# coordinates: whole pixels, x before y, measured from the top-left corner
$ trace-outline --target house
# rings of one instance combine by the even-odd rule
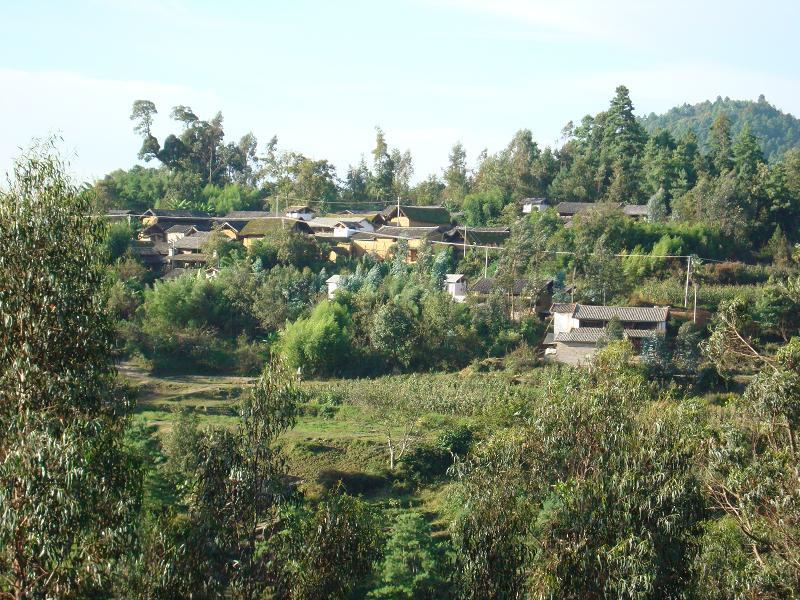
[[[340,275],[336,274],[326,279],[327,289],[327,294],[329,299],[332,299],[340,285],[342,278]]]
[[[442,226],[403,227],[389,226],[384,225],[373,232],[360,232],[351,236],[353,256],[361,256],[365,254],[372,254],[385,259],[391,248],[395,247],[399,240],[405,240],[408,246],[407,262],[412,263],[416,261],[419,248],[426,242],[442,241],[444,235]]]
[[[648,220],[648,210],[646,205],[635,205],[627,204],[622,207],[623,213],[627,216],[632,218],[635,220]]]
[[[211,240],[212,232],[200,231],[195,231],[195,232],[181,237],[170,242],[170,246],[175,250],[175,254],[186,253],[192,253],[196,254],[201,252],[202,248]]]
[[[382,211],[372,210],[357,211],[351,210],[345,210],[340,213],[332,214],[328,214],[327,217],[338,218],[353,218],[364,219],[370,222],[374,227],[378,227],[382,225],[386,224]]]
[[[167,262],[168,248],[166,243],[140,240],[132,240],[130,247],[130,251],[131,255],[138,259],[144,266],[154,271],[160,271]]]
[[[561,202],[555,206],[555,210],[562,219],[567,220],[571,220],[576,215],[588,210],[596,208],[598,204],[591,202]]]
[[[387,224],[399,227],[434,227],[451,225],[451,216],[447,209],[441,206],[405,206],[389,205],[382,213],[382,217]]]
[[[166,231],[166,242],[174,242],[188,235],[190,235],[199,231],[194,225],[186,224],[177,224],[169,227]],[[158,227],[157,223],[156,225],[150,227]]]
[[[250,220],[239,232],[239,238],[242,239],[245,247],[249,247],[256,241],[283,231],[294,233],[301,233],[309,235],[313,233],[311,229],[305,221],[281,217],[270,217]]]
[[[446,274],[445,279],[445,289],[455,302],[464,302],[466,298],[466,280],[464,274]]]
[[[240,231],[246,226],[249,221],[247,220],[235,220],[234,219],[222,221],[218,220],[215,224],[215,230],[231,240],[236,240],[240,239]]]
[[[199,229],[210,230],[212,218],[210,214],[202,211],[186,210],[149,209],[142,214],[142,222],[145,227],[150,225],[159,224],[162,228],[166,229],[173,225],[180,224],[188,224],[197,226]]]
[[[285,212],[285,216],[289,218],[307,221],[314,218],[315,213],[313,209],[306,205],[288,206]]]
[[[596,351],[598,341],[604,337],[608,323],[613,319],[617,319],[621,322],[624,332],[624,337],[631,340],[635,347],[641,347],[642,339],[658,335],[664,335],[669,314],[669,307],[638,307],[598,306],[567,303],[555,303],[551,308],[554,329],[552,342],[555,346],[555,353],[550,356],[560,362],[573,365],[584,364]]]
[[[534,212],[540,212],[545,210],[551,206],[547,198],[526,198],[521,201],[522,213],[525,214],[530,214]]]
[[[481,278],[473,284],[469,291],[472,295],[485,298],[494,292],[500,292],[506,294],[513,300],[510,308],[512,320],[518,320],[526,315],[535,314],[541,317],[546,316],[551,305],[554,283],[552,279],[536,281],[517,279],[511,282],[510,288],[505,286],[499,280],[492,278]]]
[[[346,218],[332,217],[316,217],[306,222],[316,236],[331,237],[339,239],[348,239],[355,233],[364,231],[369,232],[374,231],[374,227],[368,220],[355,217]]]
[[[246,222],[253,219],[276,217],[276,214],[268,211],[230,211],[220,219],[223,221],[242,221]]]
[[[142,241],[157,242],[167,243],[167,230],[172,225],[164,225],[156,223],[145,226],[138,234],[138,240]]]

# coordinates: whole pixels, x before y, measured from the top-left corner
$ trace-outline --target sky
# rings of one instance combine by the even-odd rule
[[[481,150],[500,151],[518,129],[529,128],[540,145],[557,145],[564,124],[605,109],[619,84],[628,86],[638,114],[658,113],[677,105],[724,97],[755,100],[761,94],[780,109],[800,116],[800,35],[800,3],[795,0],[672,0],[555,0],[324,0],[84,0],[0,0],[0,172],[9,172],[14,158],[36,138],[58,135],[74,177],[89,182],[115,169],[133,166],[141,143],[128,116],[135,99],[151,99],[160,111],[153,131],[159,138],[180,128],[168,116],[173,105],[189,105],[201,119],[223,112],[227,139],[234,140],[251,131],[263,144],[276,134],[279,148],[334,162],[340,177],[374,147],[375,126],[383,128],[390,146],[412,151],[416,181],[443,171],[452,143],[463,142],[472,166]]]

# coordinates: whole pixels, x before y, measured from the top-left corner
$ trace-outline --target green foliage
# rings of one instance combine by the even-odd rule
[[[477,192],[466,195],[463,200],[463,209],[465,216],[467,225],[472,226],[482,226],[496,224],[501,214],[506,202],[502,189],[496,187],[485,191]]]
[[[306,373],[323,375],[337,373],[347,366],[351,354],[352,342],[352,322],[346,307],[336,302],[324,301],[316,306],[308,318],[301,318],[286,327],[281,340],[281,349],[290,367],[303,369]]]
[[[431,536],[431,528],[420,513],[408,512],[398,515],[391,529],[384,554],[379,586],[368,594],[367,598],[387,600],[437,599],[445,597],[447,588],[442,552]]]
[[[101,261],[104,223],[82,217],[90,211],[87,200],[66,177],[64,166],[47,144],[18,158],[9,188],[0,191],[0,428],[0,513],[0,594],[12,597],[49,597],[80,596],[107,587],[116,563],[130,546],[141,497],[141,473],[134,457],[125,448],[123,439],[130,403],[115,385],[114,365],[110,357],[112,330],[100,292],[104,274]]]
[[[365,502],[337,491],[327,496],[314,510],[295,510],[285,515],[287,522],[280,536],[277,553],[283,567],[277,588],[278,596],[301,599],[344,598],[372,572],[373,564],[380,558],[382,542],[378,513]]]
[[[697,136],[700,147],[706,150],[708,143],[708,131],[717,115],[723,113],[731,119],[731,132],[735,137],[747,125],[760,142],[764,155],[771,160],[778,159],[789,150],[800,144],[800,122],[794,117],[780,111],[766,101],[762,95],[757,102],[742,100],[733,100],[719,97],[713,102],[708,101],[693,105],[686,104],[671,109],[662,115],[650,114],[641,121],[649,133],[665,128],[678,138],[689,131]]]

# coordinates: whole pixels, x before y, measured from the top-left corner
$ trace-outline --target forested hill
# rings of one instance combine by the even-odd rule
[[[735,137],[747,123],[752,133],[759,138],[765,157],[770,160],[778,158],[791,148],[800,147],[800,120],[792,115],[781,111],[767,101],[762,94],[756,102],[748,100],[735,100],[719,97],[713,102],[707,101],[693,105],[685,104],[660,115],[652,113],[641,121],[647,131],[651,133],[659,129],[666,129],[676,137],[690,130],[696,134],[703,150],[707,150],[708,129],[719,112],[725,112],[732,122],[732,133]]]

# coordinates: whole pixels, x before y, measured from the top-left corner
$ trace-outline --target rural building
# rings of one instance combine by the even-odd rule
[[[285,212],[285,216],[289,218],[307,221],[315,217],[315,211],[309,206],[303,205],[288,206]]]
[[[622,207],[623,213],[627,216],[635,220],[648,220],[648,211],[646,205],[633,205],[629,204]]]
[[[149,209],[142,214],[142,224],[146,227],[150,225],[158,224],[165,230],[173,225],[180,224],[188,224],[197,226],[199,229],[210,230],[212,218],[210,214],[201,211],[185,210]]]
[[[465,302],[467,289],[465,276],[462,274],[446,274],[445,279],[445,289],[455,302]]]
[[[239,232],[239,238],[241,238],[245,247],[251,246],[253,242],[275,234],[284,231],[295,233],[312,234],[313,232],[303,220],[292,219],[283,217],[270,217],[250,220]]]
[[[166,242],[174,242],[186,236],[198,232],[198,230],[194,225],[186,224],[177,224],[169,227],[166,231]],[[159,227],[156,225],[152,227]]]
[[[348,239],[354,234],[360,232],[370,232],[374,231],[373,225],[366,219],[355,217],[344,218],[338,217],[316,217],[306,222],[316,236],[329,237],[340,239]]]
[[[331,299],[334,297],[335,293],[339,287],[342,279],[340,275],[336,274],[326,280],[328,298]]]
[[[402,206],[393,205],[388,207],[382,212],[382,216],[387,225],[398,227],[430,227],[449,226],[451,222],[451,216],[447,209],[441,206]]]
[[[386,258],[391,248],[395,246],[399,240],[406,240],[408,248],[407,262],[412,263],[416,261],[419,248],[426,242],[442,241],[444,235],[442,226],[412,227],[383,226],[373,232],[360,232],[351,236],[353,256],[361,256],[365,254],[372,254],[382,259]]]
[[[583,364],[593,355],[597,348],[597,342],[605,336],[607,324],[613,319],[619,319],[624,330],[624,337],[631,340],[635,347],[641,347],[642,339],[658,335],[664,335],[669,314],[669,307],[635,307],[599,306],[568,303],[555,303],[551,308],[554,329],[552,342],[555,346],[555,353],[549,356],[557,361],[573,365]]]
[[[526,198],[521,201],[522,214],[530,214],[534,212],[540,212],[545,210],[550,207],[549,201],[545,198]]]
[[[509,227],[474,227],[457,226],[446,232],[444,236],[445,241],[465,246],[473,245],[498,247],[504,245],[511,235]]]

